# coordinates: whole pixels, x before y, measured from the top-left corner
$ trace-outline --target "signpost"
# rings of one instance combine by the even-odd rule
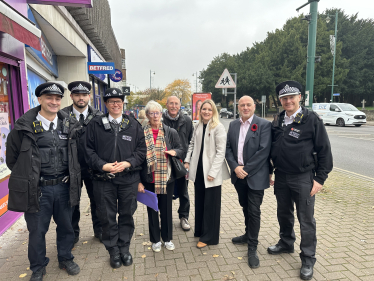
[[[229,73],[229,72],[226,67],[221,76],[217,82],[215,86],[215,88],[222,88],[223,90],[223,95],[224,93],[226,97],[228,93],[230,94],[234,94],[234,117],[232,118],[236,119],[236,103],[237,105],[236,97],[236,93],[237,73]],[[227,92],[228,87],[229,88],[233,88],[234,90],[234,92]],[[235,78],[233,79],[231,75],[232,74],[233,74]]]

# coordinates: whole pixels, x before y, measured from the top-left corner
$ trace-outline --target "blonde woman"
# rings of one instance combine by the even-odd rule
[[[226,142],[227,137],[224,126],[220,123],[217,109],[215,103],[211,100],[205,100],[201,105],[199,117],[199,122],[194,131],[185,160],[185,166],[189,171],[189,180],[194,181],[195,191],[195,237],[200,237],[197,247],[202,248],[208,245],[215,245],[219,243],[220,214],[221,204],[221,188],[222,182],[230,177],[225,160]]]
[[[140,110],[138,116],[138,120],[142,127],[146,126],[148,124],[148,120],[144,109],[142,110]]]

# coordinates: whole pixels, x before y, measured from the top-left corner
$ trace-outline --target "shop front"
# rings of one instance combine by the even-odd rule
[[[103,94],[108,87],[107,84],[108,79],[108,75],[106,74],[89,74],[90,80],[91,86],[92,84],[91,95],[91,102],[90,100],[91,106],[92,106],[101,111],[106,113],[108,111],[107,110],[103,101]],[[87,45],[88,61],[89,62],[104,62],[98,55],[90,45]]]

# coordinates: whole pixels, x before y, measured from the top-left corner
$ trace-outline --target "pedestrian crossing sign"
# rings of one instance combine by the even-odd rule
[[[236,88],[236,85],[228,70],[226,68],[219,79],[215,86],[215,88]]]

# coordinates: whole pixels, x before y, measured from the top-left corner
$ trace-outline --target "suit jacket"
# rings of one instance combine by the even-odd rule
[[[269,187],[269,156],[271,148],[271,123],[264,119],[257,117],[255,114],[245,139],[243,149],[244,171],[249,174],[246,178],[249,188],[256,190],[263,190]],[[238,119],[230,123],[230,124],[227,136],[226,158],[231,170],[231,180],[234,185],[238,179],[234,171],[237,166],[239,166],[238,161],[238,146],[241,121]],[[252,131],[252,127],[255,123],[258,127],[256,131]]]
[[[226,139],[226,132],[224,127],[221,123],[211,130],[209,128],[209,122],[206,129],[204,140],[203,163],[203,168],[205,187],[207,188],[222,185],[223,180],[229,179],[230,177],[226,162],[225,161]],[[195,182],[198,163],[202,144],[203,124],[199,122],[195,129],[190,143],[185,161],[190,164],[189,173],[189,180]],[[214,178],[213,182],[207,180],[208,175]]]

